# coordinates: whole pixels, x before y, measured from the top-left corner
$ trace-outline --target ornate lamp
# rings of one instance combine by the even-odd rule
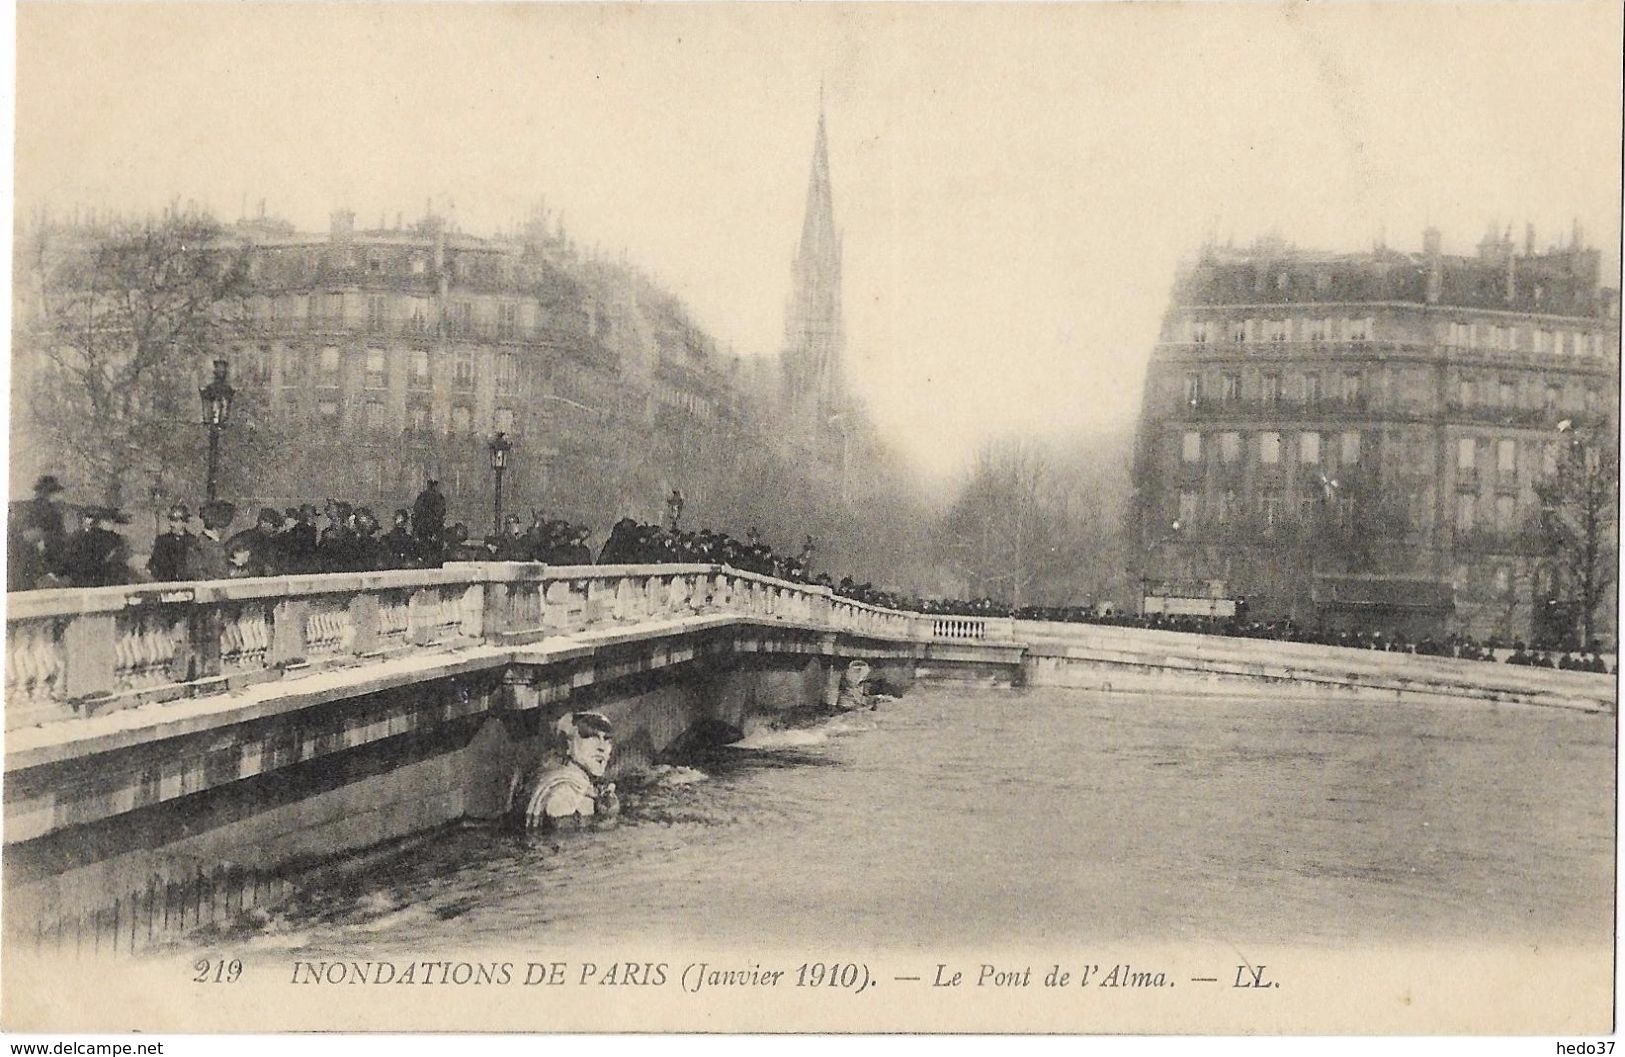
[[[213,363],[213,379],[198,390],[202,409],[202,423],[208,430],[209,445],[205,493],[208,500],[213,501],[216,497],[217,487],[220,434],[228,422],[233,400],[237,392],[228,382],[229,364],[226,359],[215,359]]]
[[[488,444],[490,464],[494,477],[494,504],[493,537],[501,533],[503,514],[503,477],[513,445],[506,437],[504,431],[498,431]]]

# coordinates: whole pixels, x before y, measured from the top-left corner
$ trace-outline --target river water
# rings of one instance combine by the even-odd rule
[[[306,893],[243,936],[252,947],[305,954],[595,942],[807,945],[838,937],[842,949],[928,950],[946,944],[1129,940],[1224,942],[1235,936],[1330,947],[1354,941],[1611,941],[1613,877],[1614,733],[1613,717],[1522,707],[1196,698],[931,686],[865,711],[789,730],[758,731],[743,743],[661,770],[645,783],[623,782],[624,822],[617,830],[534,844],[476,829],[456,831],[341,886]]]

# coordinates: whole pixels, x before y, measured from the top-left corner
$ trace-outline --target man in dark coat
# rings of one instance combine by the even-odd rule
[[[26,517],[20,515],[12,518],[8,530],[7,591],[22,591],[40,589],[61,585],[63,581],[57,576],[52,556],[47,553],[44,531],[37,525],[27,522]]]
[[[36,527],[42,535],[44,553],[52,570],[60,576],[64,571],[62,567],[62,552],[67,540],[64,512],[57,498],[65,489],[56,476],[48,474],[39,477],[34,487],[34,494],[24,513],[24,524]]]
[[[326,512],[327,525],[322,531],[318,547],[318,572],[341,572],[354,571],[357,567],[358,557],[351,505],[343,501],[329,500]]]
[[[190,578],[188,567],[188,557],[193,545],[193,537],[189,529],[191,515],[188,506],[178,503],[170,508],[168,516],[168,529],[155,537],[147,564],[148,571],[155,581],[162,582],[184,581]]]
[[[202,505],[199,516],[203,524],[202,531],[194,538],[187,569],[192,579],[207,580],[226,579],[230,572],[225,542],[225,534],[235,516],[235,505],[228,501],[215,500]]]
[[[411,512],[404,507],[394,511],[394,522],[389,532],[380,538],[391,566],[395,568],[413,568],[419,565],[419,543],[412,533],[410,526]]]
[[[573,540],[560,548],[557,564],[570,565],[593,565],[592,551],[587,541],[591,530],[584,526],[578,526],[573,531]]]
[[[255,526],[233,536],[227,544],[226,549],[234,575],[254,577],[278,575],[285,571],[283,564],[283,543],[280,537],[283,517],[276,509],[265,507],[260,510]]]
[[[445,497],[439,490],[438,481],[430,478],[415,500],[412,515],[413,532],[421,542],[438,547],[443,538],[447,505]]]
[[[48,543],[59,544],[66,538],[64,514],[57,498],[65,489],[56,476],[47,474],[38,478],[34,487],[34,495],[29,505],[28,515],[32,523],[38,526],[45,534]]]
[[[508,515],[504,520],[502,533],[493,539],[496,561],[532,561],[533,547],[531,539],[527,536],[520,518],[516,515]]]
[[[624,564],[632,562],[636,546],[637,524],[631,517],[625,517],[618,521],[612,528],[609,536],[598,557],[598,564]]]
[[[284,563],[288,572],[297,573],[310,573],[318,570],[318,532],[316,524],[317,513],[315,507],[308,503],[288,510],[280,540],[280,547]]]
[[[63,549],[62,564],[68,580],[74,586],[88,587],[121,584],[129,581],[128,549],[123,537],[112,528],[114,524],[129,524],[129,518],[111,507],[90,507],[82,511],[82,530],[69,538]]]
[[[355,512],[354,521],[355,532],[352,544],[352,568],[356,571],[375,571],[390,568],[390,555],[379,534],[380,524],[370,508],[362,507]]]
[[[450,529],[444,546],[444,561],[452,562],[488,561],[493,559],[493,548],[485,541],[471,539],[466,524],[457,521]]]

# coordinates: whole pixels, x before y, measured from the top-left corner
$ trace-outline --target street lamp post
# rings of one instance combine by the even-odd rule
[[[208,430],[208,455],[205,494],[208,501],[215,501],[217,494],[218,468],[220,435],[228,421],[233,399],[236,391],[228,382],[229,363],[224,359],[216,359],[213,363],[213,378],[208,384],[198,388],[202,409],[202,423]]]
[[[503,510],[503,477],[507,464],[508,455],[513,445],[500,430],[488,444],[490,463],[494,477],[494,503],[493,536],[499,536],[502,530]]]

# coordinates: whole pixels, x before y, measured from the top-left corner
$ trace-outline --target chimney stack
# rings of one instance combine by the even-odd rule
[[[1437,304],[1441,298],[1442,284],[1441,232],[1436,228],[1430,225],[1423,233],[1423,247],[1427,262],[1426,300],[1427,304]]]

